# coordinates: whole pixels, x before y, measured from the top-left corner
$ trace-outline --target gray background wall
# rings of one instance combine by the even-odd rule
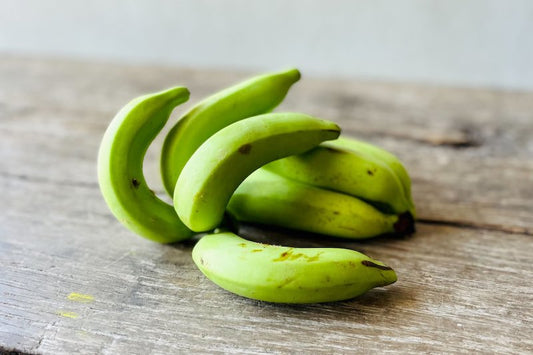
[[[266,70],[290,65],[299,67],[306,75],[367,78],[383,80],[425,82],[466,86],[484,86],[533,90],[533,0],[390,0],[336,0],[320,1],[272,0],[264,1],[242,0],[84,0],[0,0],[0,51],[6,53],[77,57],[104,60],[252,70]]]

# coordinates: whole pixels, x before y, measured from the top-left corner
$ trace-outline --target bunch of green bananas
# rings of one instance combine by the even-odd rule
[[[160,199],[148,188],[143,173],[143,160],[148,147],[166,123],[173,109],[190,98],[186,87],[177,87],[134,99],[120,110],[108,127],[101,144],[98,159],[98,179],[104,199],[117,219],[135,233],[157,242],[168,243],[184,240],[199,232],[209,232],[193,248],[193,260],[203,273],[216,284],[239,295],[263,301],[290,303],[309,303],[342,300],[357,296],[374,287],[387,285],[396,281],[396,274],[391,268],[358,252],[334,248],[294,248],[254,243],[227,231],[215,231],[227,216],[233,220],[261,223],[345,238],[360,239],[388,233],[409,234],[414,231],[415,208],[411,197],[409,176],[400,161],[393,155],[373,145],[349,138],[339,137],[340,129],[335,123],[299,113],[269,113],[283,100],[289,89],[301,76],[297,69],[258,76],[226,89],[200,102],[182,117],[165,138],[161,158],[161,174],[166,191],[173,197],[173,207]]]

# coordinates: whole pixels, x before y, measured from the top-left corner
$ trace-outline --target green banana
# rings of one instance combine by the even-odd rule
[[[293,154],[298,154],[310,149],[325,140],[338,138],[340,129],[335,123],[296,113],[270,113],[249,118],[232,124],[222,129],[206,140],[202,146],[192,155],[179,176],[174,193],[174,206],[181,220],[191,229],[198,232],[207,231],[216,227],[221,221],[227,204],[232,194],[242,181],[255,170],[268,162]]]
[[[232,233],[223,233],[206,235],[193,247],[192,256],[195,263],[208,279],[226,290],[245,297],[263,301],[285,303],[313,303],[343,300],[358,296],[375,287],[385,286],[394,283],[397,279],[396,273],[388,266],[365,255],[352,250],[332,248],[294,248],[261,244],[246,240]]]
[[[149,145],[166,123],[173,108],[189,99],[189,91],[184,87],[176,87],[164,91],[136,98],[123,107],[112,120],[104,135],[100,146],[98,158],[98,181],[103,196],[111,211],[122,224],[139,235],[158,242],[167,243],[179,241],[189,237],[193,234],[179,219],[172,206],[157,198],[147,185],[142,169],[144,156]]]
[[[203,100],[183,116],[171,130],[164,141],[161,158],[161,174],[166,191],[172,196],[177,179],[183,168],[192,155],[205,140],[219,130],[236,121],[249,117],[268,112],[274,108],[283,100],[291,86],[300,79],[300,73],[296,68],[283,71],[257,76],[219,92],[214,95]]]
[[[401,214],[410,210],[409,201],[405,195],[403,186],[396,174],[383,162],[368,153],[338,146],[335,141],[325,142],[309,151],[272,162],[264,168],[284,176],[305,183],[358,197],[372,204],[387,213]]]
[[[398,216],[384,214],[368,204],[352,196],[302,183],[282,177],[262,168],[250,175],[237,189],[231,198],[227,208],[229,215],[239,221],[252,222],[278,226],[339,237],[357,239],[368,238],[383,234],[392,233],[403,235],[413,233],[413,221],[408,212]]]
[[[409,210],[414,217],[416,217],[416,212],[414,203],[412,199],[411,188],[411,180],[409,175],[403,164],[396,156],[384,149],[372,144],[346,136],[342,136],[337,139],[333,145],[340,148],[346,148],[358,152],[368,153],[369,154],[380,160],[387,165],[390,169],[394,171],[402,184],[406,198],[409,203]]]

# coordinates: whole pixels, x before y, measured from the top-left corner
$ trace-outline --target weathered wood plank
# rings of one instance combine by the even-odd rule
[[[530,280],[533,274],[530,264],[533,247],[527,236],[442,226],[419,225],[419,233],[408,239],[380,239],[368,242],[326,241],[312,238],[312,245],[330,245],[354,248],[386,261],[397,269],[400,279],[398,283],[386,289],[375,290],[355,300],[322,305],[298,306],[279,306],[246,300],[223,291],[204,278],[191,262],[190,245],[160,246],[132,235],[105,214],[97,213],[103,206],[93,188],[69,186],[56,196],[75,206],[77,200],[86,200],[86,214],[80,207],[58,219],[52,217],[65,209],[62,203],[48,205],[49,222],[36,221],[33,214],[10,211],[1,221],[3,238],[1,259],[2,267],[0,282],[2,318],[0,338],[23,349],[48,353],[86,351],[126,352],[137,348],[139,353],[151,350],[156,352],[236,350],[288,352],[295,347],[309,351],[401,350],[406,351],[464,351],[525,352],[532,347],[531,285],[523,280]],[[12,185],[10,198],[41,190],[44,197],[57,187],[43,187],[40,182],[21,181],[22,189]],[[95,301],[87,303],[68,300],[70,292],[92,295]],[[250,227],[243,228],[243,235],[269,234]],[[35,200],[33,206],[39,211],[48,201],[43,197]],[[61,241],[51,249],[54,239]],[[20,238],[22,228],[28,232]]]
[[[195,100],[246,76],[235,73],[1,57],[0,68],[0,222],[0,347],[43,353],[63,353],[288,352],[465,352],[533,353],[532,264],[533,198],[533,94],[378,83],[304,79],[287,98],[284,109],[304,111],[338,121],[347,131],[391,149],[405,161],[414,179],[413,191],[421,219],[432,223],[418,223],[418,233],[407,239],[380,238],[366,242],[341,241],[306,235],[303,242],[291,232],[244,226],[241,233],[246,237],[298,245],[330,245],[358,249],[395,267],[400,280],[389,288],[377,289],[355,300],[321,305],[293,306],[275,305],[243,299],[218,288],[203,277],[189,256],[194,241],[170,246],[158,245],[132,235],[113,218],[99,194],[96,178],[96,153],[102,133],[117,109],[134,96],[178,83],[188,84]],[[158,139],[147,155],[146,166],[148,181],[162,192],[157,172]]]

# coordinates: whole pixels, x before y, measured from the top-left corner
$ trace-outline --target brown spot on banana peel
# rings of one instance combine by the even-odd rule
[[[311,262],[318,261],[319,259],[320,254],[322,254],[322,252],[320,252],[315,255],[316,256],[310,257],[306,256],[307,260],[307,262]]]
[[[369,267],[373,267],[382,270],[393,270],[391,267],[380,265],[368,260],[364,260],[360,263],[363,265]]]
[[[135,178],[132,178],[131,182],[134,188],[136,189],[140,186],[140,182]]]
[[[320,252],[315,255],[311,257],[304,254],[303,253],[293,254],[292,248],[288,250],[282,253],[281,253],[279,257],[275,259],[272,260],[276,262],[281,261],[291,260],[290,261],[296,260],[303,257],[307,262],[311,262],[318,261],[319,259],[320,254],[322,254],[322,252]]]
[[[284,261],[288,259],[292,254],[292,248],[288,250],[281,253],[279,257],[275,259],[272,260],[276,262],[279,261]]]
[[[290,256],[290,260],[295,260],[305,255],[301,253],[297,253],[299,254],[292,255]]]
[[[238,148],[238,152],[242,154],[249,154],[251,150],[252,146],[252,145],[248,143],[243,145]]]
[[[410,235],[414,233],[416,231],[415,226],[415,222],[413,217],[410,212],[404,212],[398,216],[398,220],[393,225],[395,233],[399,234],[400,235]]]

